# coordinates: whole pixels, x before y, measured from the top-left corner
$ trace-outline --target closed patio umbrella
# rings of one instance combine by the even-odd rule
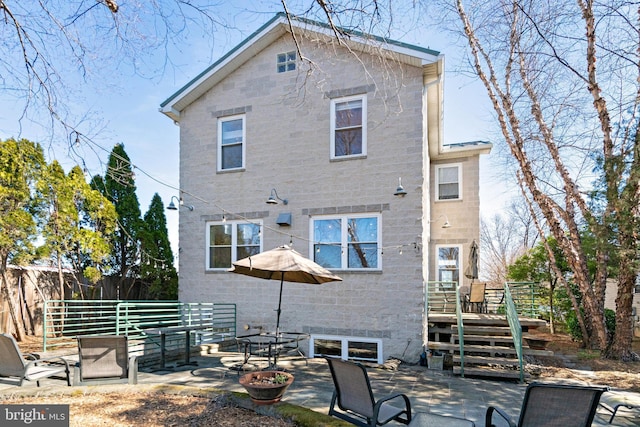
[[[478,265],[479,249],[477,244],[474,239],[471,244],[469,252],[468,263],[464,273],[466,277],[473,280],[478,278]]]
[[[320,284],[333,281],[341,281],[342,279],[328,270],[289,247],[285,245],[234,262],[230,272],[266,279],[280,281],[280,288],[277,315],[276,334],[279,334],[279,330],[281,310],[283,285],[283,281],[313,284]]]

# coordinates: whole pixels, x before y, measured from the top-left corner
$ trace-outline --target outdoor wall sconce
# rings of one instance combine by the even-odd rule
[[[401,177],[399,177],[398,181],[398,185],[396,190],[394,194],[394,196],[404,197],[407,193],[403,187],[401,181]]]
[[[451,226],[451,224],[450,224],[447,216],[443,214],[444,215],[441,215],[434,220],[429,220],[429,223],[434,222],[441,218],[444,218],[445,220],[445,221],[441,227],[442,228],[450,228]]]
[[[288,205],[288,201],[287,199],[283,199],[279,197],[275,188],[273,188],[269,197],[265,203],[273,205],[278,204],[278,200],[282,201],[284,205]]]
[[[177,200],[179,206],[183,206],[187,208],[191,211],[193,211],[194,209],[195,208],[191,205],[184,205],[184,202],[182,198],[178,199],[178,197],[174,196],[173,196],[172,197],[169,204],[166,208],[168,210],[178,210],[178,205],[177,207],[174,203],[173,198]]]

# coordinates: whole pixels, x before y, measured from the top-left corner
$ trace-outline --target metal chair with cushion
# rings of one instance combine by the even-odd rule
[[[519,419],[517,425],[505,412],[491,405],[487,410],[485,418],[486,427],[494,427],[493,418],[496,415],[508,422],[510,427],[588,427],[592,424],[601,396],[609,388],[605,387],[594,387],[567,385],[532,383],[526,389]]]
[[[478,313],[487,313],[487,304],[485,294],[486,287],[486,283],[472,282],[470,286],[470,293],[466,296],[467,300],[466,302],[467,312],[471,312],[473,310]]]
[[[407,396],[403,394],[394,394],[375,401],[365,367],[360,364],[326,357],[329,366],[335,387],[329,411],[329,416],[334,416],[361,427],[373,427],[385,424],[393,420],[408,425],[411,421],[411,405]],[[390,402],[396,400],[403,406],[393,406]]]
[[[110,335],[106,336],[77,336],[79,356],[79,361],[74,370],[74,385],[92,385],[110,383],[122,383],[137,384],[138,362],[136,357],[128,355],[128,340],[126,336],[118,335]]]
[[[60,357],[39,358],[36,354],[23,354],[20,350],[14,337],[8,334],[0,334],[0,377],[16,378],[18,382],[17,385],[21,386],[25,380],[30,381],[36,381],[38,388],[40,385],[40,380],[46,378],[66,378],[67,385],[71,385],[70,378],[70,370],[68,362],[64,359]]]

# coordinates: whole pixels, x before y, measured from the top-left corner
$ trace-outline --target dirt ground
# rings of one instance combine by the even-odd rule
[[[584,379],[579,371],[592,371],[595,378],[589,377],[591,382],[607,385],[620,389],[640,393],[640,361],[629,362],[601,359],[598,352],[580,349],[580,344],[571,340],[570,336],[563,334],[550,335],[547,331],[530,331],[530,335],[538,335],[550,341],[547,348],[555,352],[553,357],[540,357],[531,363],[541,365],[538,373],[542,379],[547,378],[565,378]],[[633,344],[633,351],[640,356],[640,339],[636,338]]]
[[[63,396],[37,397],[13,397],[0,399],[0,403],[23,404],[27,403],[48,404],[70,404],[70,426],[121,426],[144,427],[185,426],[291,427],[297,425],[291,421],[259,415],[252,411],[231,406],[224,398],[217,399],[195,396],[137,392],[128,394],[124,399],[121,393],[99,393]],[[539,331],[532,333],[551,340],[547,347],[555,352],[555,356],[529,360],[529,366],[542,378],[565,378],[584,379],[581,370],[591,371],[590,381],[640,393],[640,362],[620,362],[600,359],[597,353],[580,350],[579,344],[574,342],[566,335],[559,334],[553,335]],[[23,352],[37,351],[41,341],[30,339],[20,345]],[[634,342],[634,351],[640,355],[640,339]]]

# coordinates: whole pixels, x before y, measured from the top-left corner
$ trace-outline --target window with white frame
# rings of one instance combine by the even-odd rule
[[[340,358],[344,360],[361,361],[377,363],[383,363],[382,357],[383,355],[382,341],[379,339],[325,335],[312,335],[310,339],[310,346],[309,351],[310,357],[333,357]]]
[[[459,283],[460,277],[460,264],[461,246],[457,245],[453,246],[440,246],[436,246],[437,262],[437,280],[441,282],[452,282]]]
[[[245,115],[238,115],[236,116],[222,117],[218,119],[218,142],[217,146],[218,160],[218,171],[240,169],[244,167],[245,149]]]
[[[251,223],[236,221],[222,221],[218,222],[207,222],[206,227],[207,256],[206,261],[206,270],[226,269],[230,268],[233,262],[261,252],[261,223]]]
[[[311,217],[311,224],[314,259],[318,264],[331,269],[381,269],[381,255],[380,251],[381,245],[381,219],[379,215],[363,214],[364,215],[333,216]]]
[[[350,97],[335,99],[331,100],[331,158],[345,158],[366,155],[366,151],[367,129],[366,125],[367,119],[367,108],[366,95],[359,95]]]
[[[281,53],[277,55],[277,73],[283,73],[289,71],[294,71],[296,68],[296,62],[297,56],[295,51],[285,53]]]
[[[436,166],[436,192],[437,190],[436,200],[457,200],[462,199],[462,169],[461,164],[450,164],[446,165],[442,165]]]

